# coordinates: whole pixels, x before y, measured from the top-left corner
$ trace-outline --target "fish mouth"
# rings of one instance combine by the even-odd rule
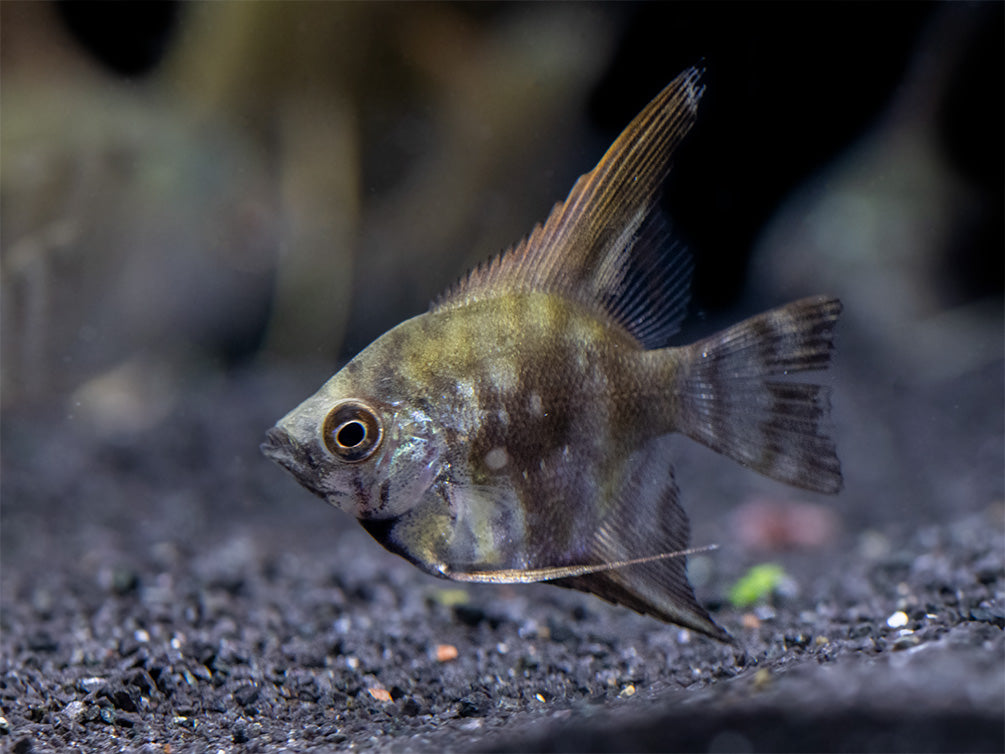
[[[295,444],[287,432],[275,425],[266,432],[265,441],[259,446],[261,451],[265,456],[292,471],[295,463]]]
[[[290,472],[300,484],[314,494],[327,499],[329,494],[318,486],[316,474],[312,472],[314,465],[311,460],[309,451],[294,440],[287,431],[275,425],[266,432],[265,440],[260,446],[261,452],[268,458]]]

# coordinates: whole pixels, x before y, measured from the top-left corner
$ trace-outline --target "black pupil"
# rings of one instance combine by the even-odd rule
[[[363,442],[366,436],[366,430],[364,425],[358,421],[350,421],[342,426],[336,433],[336,439],[339,444],[344,447],[351,448],[356,446]]]

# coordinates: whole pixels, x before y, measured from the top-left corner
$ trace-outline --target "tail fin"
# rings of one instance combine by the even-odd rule
[[[830,493],[839,491],[843,482],[834,442],[824,433],[829,423],[830,391],[826,387],[798,382],[766,379],[770,376],[825,369],[831,360],[833,328],[843,307],[838,299],[819,295],[758,315],[688,347],[691,352],[679,386],[681,431],[697,441],[769,477],[809,490]]]

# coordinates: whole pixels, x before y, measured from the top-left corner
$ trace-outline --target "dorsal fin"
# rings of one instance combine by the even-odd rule
[[[433,303],[431,311],[450,309],[505,293],[539,291],[561,294],[607,314],[648,348],[662,346],[679,327],[687,302],[691,262],[686,250],[670,241],[669,224],[656,207],[660,187],[669,173],[671,155],[693,125],[702,88],[699,84],[701,71],[692,67],[673,80],[625,129],[593,170],[578,179],[566,200],[555,205],[544,225],[537,225],[523,242],[477,267]]]

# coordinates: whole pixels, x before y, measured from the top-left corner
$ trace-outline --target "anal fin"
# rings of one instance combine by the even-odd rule
[[[651,553],[680,553],[686,550],[689,536],[689,526],[686,514],[678,502],[678,491],[671,466],[667,438],[656,438],[630,456],[625,465],[618,496],[610,505],[589,545],[589,560],[600,563],[629,560]],[[708,613],[697,601],[686,574],[686,557],[652,559],[627,567],[554,580],[554,584],[591,593],[608,601],[690,629],[724,642],[733,642],[732,637],[712,620]]]

